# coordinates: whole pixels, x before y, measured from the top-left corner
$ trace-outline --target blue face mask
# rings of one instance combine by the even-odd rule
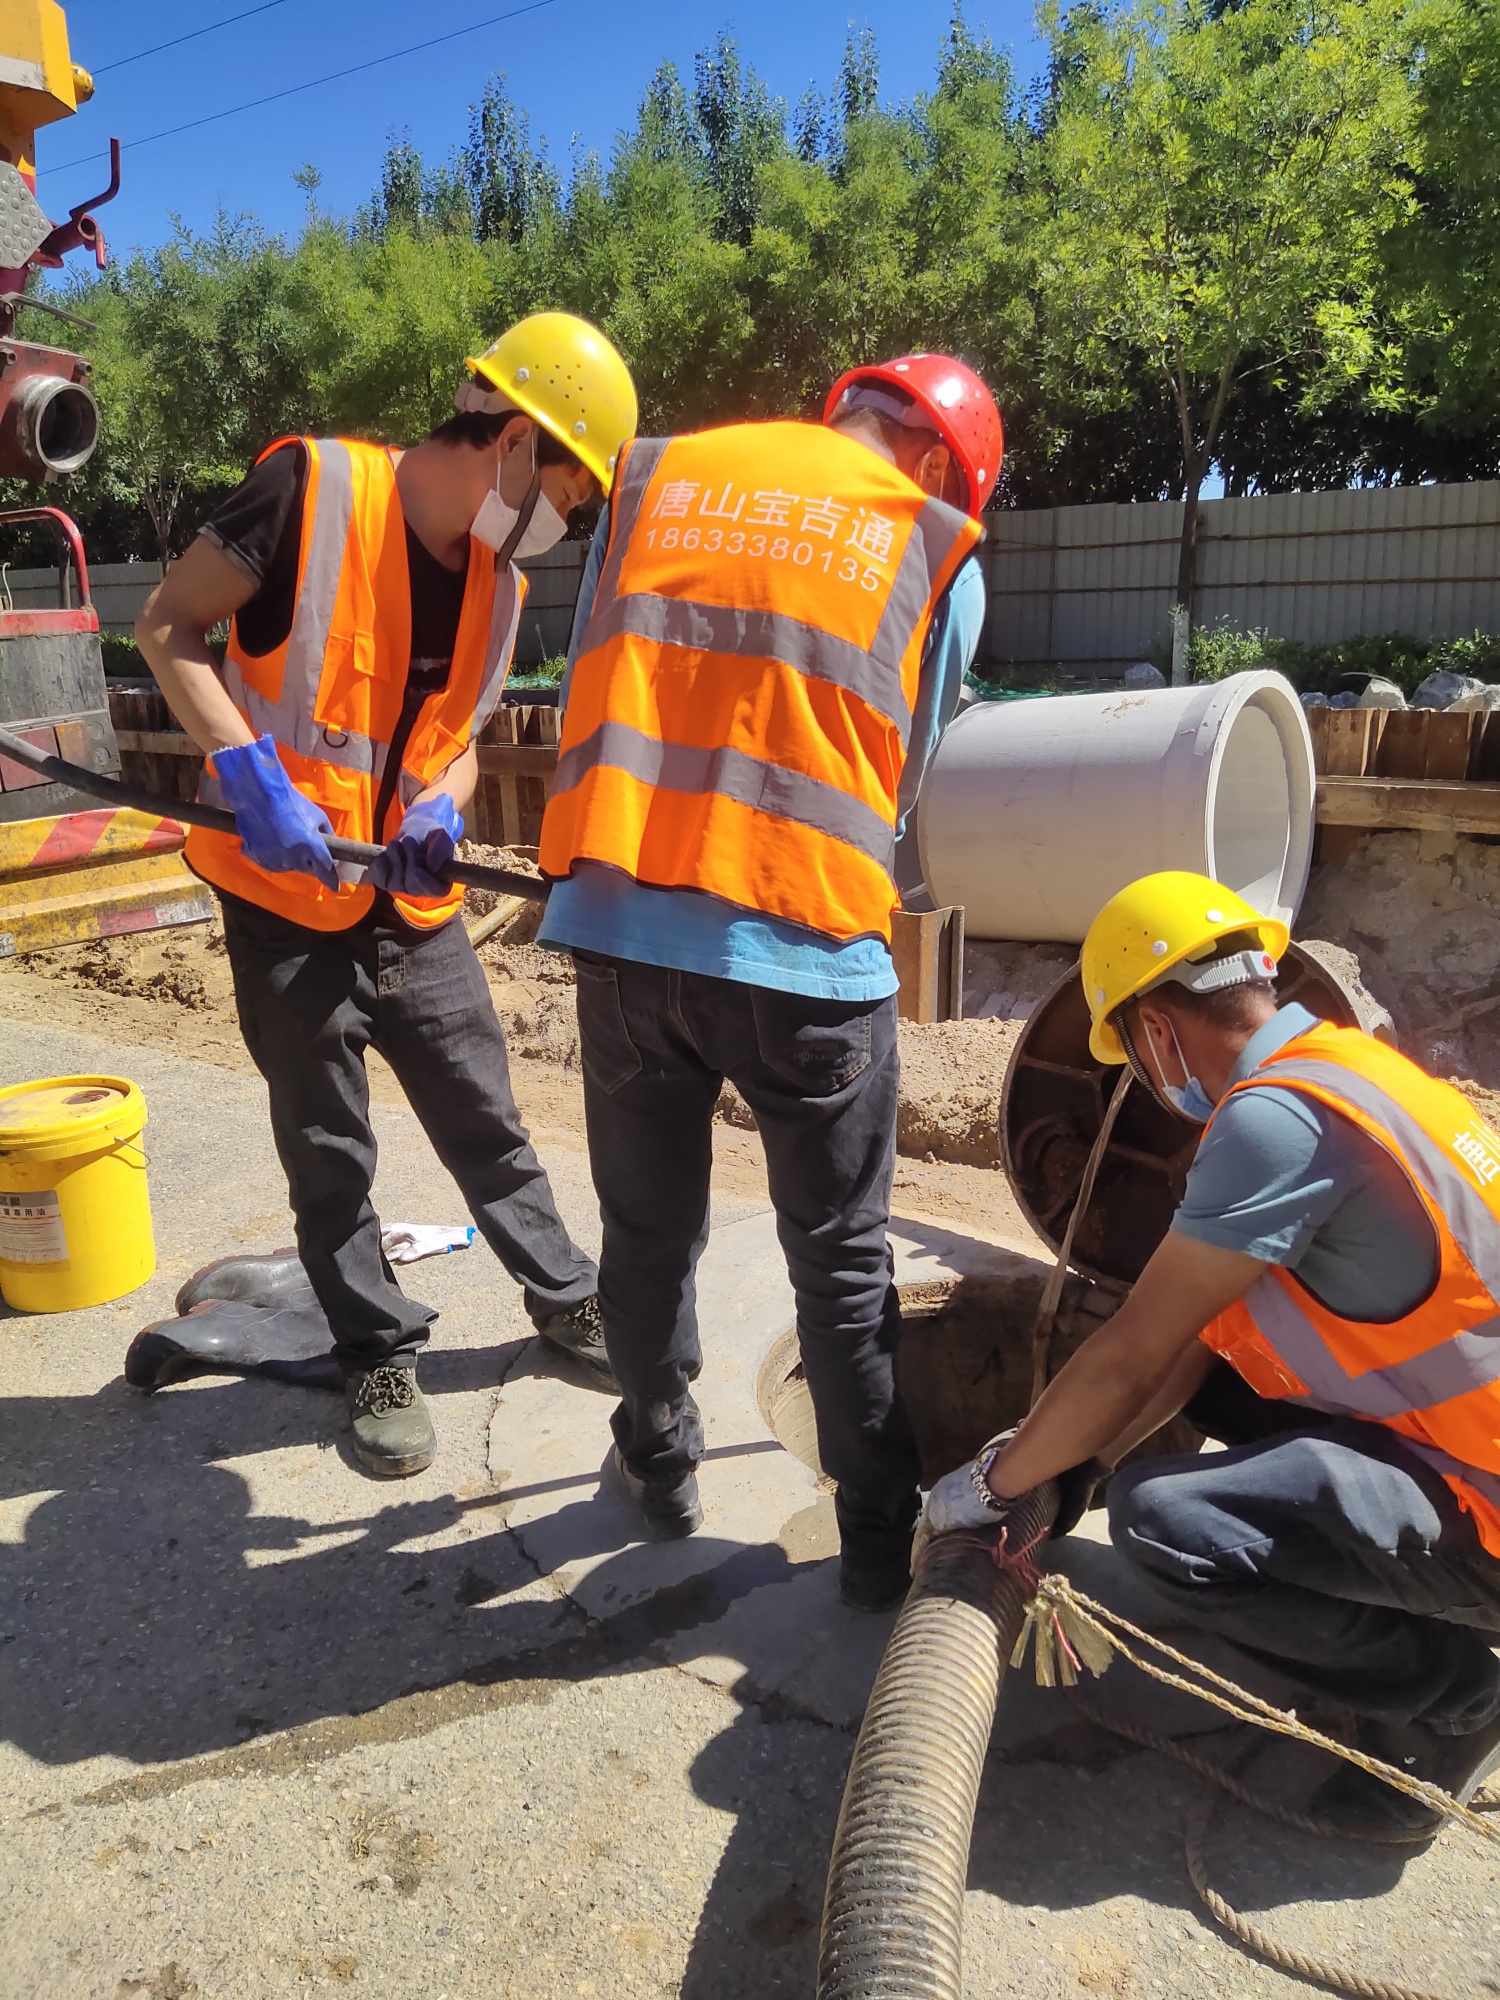
[[[1206,1124],[1211,1117],[1215,1108],[1196,1076],[1190,1073],[1174,1028],[1172,1032],[1177,1058],[1186,1080],[1182,1087],[1166,1084],[1152,1043],[1152,1057],[1163,1097],[1180,1114],[1196,1124]]]

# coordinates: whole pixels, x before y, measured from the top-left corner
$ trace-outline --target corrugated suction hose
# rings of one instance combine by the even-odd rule
[[[932,1540],[896,1624],[870,1697],[852,1760],[835,1836],[825,1901],[817,1989],[818,2000],[961,2000],[963,1909],[973,1818],[1001,1680],[1023,1623],[1029,1593],[1020,1575],[995,1563],[991,1545],[966,1535]],[[1008,1546],[1023,1549],[1044,1536],[1056,1512],[1056,1487],[1050,1482],[1027,1497],[1008,1522]]]

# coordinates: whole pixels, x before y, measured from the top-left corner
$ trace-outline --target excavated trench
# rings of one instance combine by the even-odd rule
[[[1040,1264],[1027,1273],[913,1283],[899,1288],[903,1326],[897,1357],[898,1379],[918,1445],[924,1487],[967,1460],[991,1437],[1021,1420],[1028,1408],[1031,1378],[1031,1335],[1046,1275]],[[786,1450],[821,1475],[815,1421],[794,1325],[779,1335],[766,1354],[757,1379],[757,1401],[770,1430]],[[1071,1276],[1066,1283],[1049,1351],[1053,1374],[1109,1315],[1121,1295],[1121,1289]],[[1196,1451],[1202,1439],[1180,1419],[1157,1433],[1140,1451],[1152,1455]]]

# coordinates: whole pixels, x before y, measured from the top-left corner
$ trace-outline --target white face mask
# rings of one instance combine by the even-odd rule
[[[519,510],[502,501],[497,485],[488,491],[471,525],[470,534],[485,546],[497,552],[503,548],[519,517]],[[566,522],[557,512],[544,493],[539,493],[531,518],[512,555],[513,560],[539,555],[554,546],[566,532]]]

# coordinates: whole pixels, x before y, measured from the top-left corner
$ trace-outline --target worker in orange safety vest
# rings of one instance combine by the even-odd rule
[[[658,1536],[691,1534],[703,1517],[695,1478],[704,1436],[689,1384],[700,1364],[693,1272],[707,1235],[712,1116],[726,1076],[750,1104],[763,1140],[825,1470],[836,1483],[844,1602],[877,1611],[905,1594],[918,1462],[892,1368],[900,1325],[886,1235],[896,1146],[896,979],[889,953],[896,839],[981,636],[986,591],[973,553],[1002,458],[1000,413],[982,380],[952,357],[923,353],[853,370],[832,387],[822,422],[746,423],[629,446],[584,578],[575,624],[558,770],[544,820],[540,865],[554,884],[539,941],[574,954],[591,1163],[604,1221],[599,1299],[609,1357],[620,1388],[613,1473]]]
[[[370,1194],[376,1151],[369,1118],[364,1051],[375,1046],[390,1063],[492,1249],[524,1288],[527,1309],[544,1340],[605,1373],[592,1262],[570,1239],[513,1101],[503,1036],[448,873],[477,777],[476,739],[502,696],[527,586],[516,562],[557,542],[573,510],[606,494],[636,422],[636,396],[626,364],[600,332],[566,313],[537,313],[469,362],[454,416],[405,453],[352,439],[287,438],[272,444],[151,596],[136,632],[177,719],[208,757],[199,797],[235,811],[238,835],[192,830],[187,861],[219,892],[242,1032],[268,1086],[274,1134],[288,1178],[301,1260],[330,1328],[358,1458],[374,1474],[408,1475],[431,1463],[436,1441],[414,1363],[435,1312],[404,1295],[385,1257]],[[327,834],[386,847],[370,867],[332,861]],[[210,628],[230,624],[222,668],[207,648]]]
[[[1162,1103],[1204,1130],[1173,1225],[1120,1309],[1059,1372],[1023,1425],[938,1482],[927,1502],[928,1532],[998,1526],[1017,1496],[1060,1476],[1067,1527],[1093,1476],[1179,1411],[1231,1449],[1197,1459],[1148,1459],[1113,1477],[1107,1498],[1114,1545],[1184,1619],[1224,1638],[1329,1706],[1326,1729],[1354,1747],[1468,1800],[1500,1755],[1500,1141],[1465,1096],[1373,1037],[1274,1002],[1274,978],[1289,934],[1230,890],[1199,875],[1167,872],[1136,881],[1106,904],[1084,940],[1081,971],[1097,1060],[1129,1067]],[[1441,1823],[1438,1812],[1350,1764],[1324,1781],[1311,1811],[1354,1835],[1421,1839]]]

